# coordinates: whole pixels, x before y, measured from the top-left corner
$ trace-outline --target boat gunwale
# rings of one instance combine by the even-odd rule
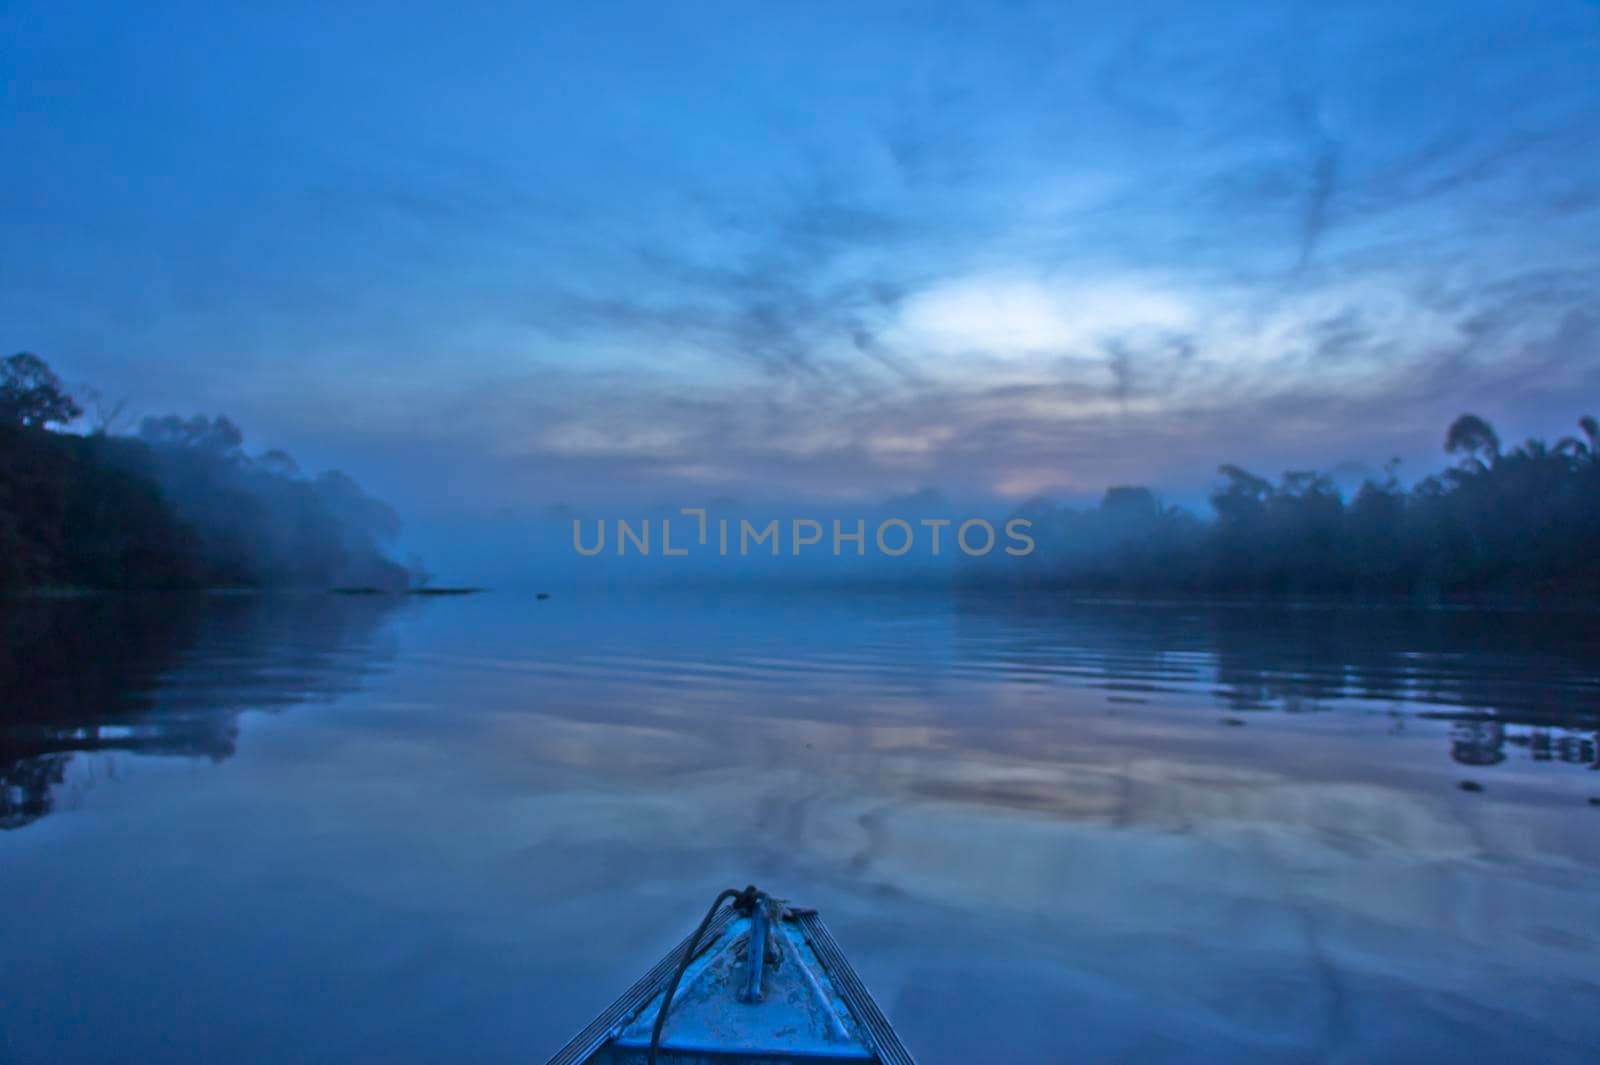
[[[631,987],[577,1034],[548,1061],[547,1065],[582,1065],[611,1038],[659,992],[677,968],[694,938],[693,934],[687,936]],[[738,915],[732,908],[723,908],[707,927],[696,955],[709,948]]]
[[[914,1060],[815,910],[796,908],[784,916],[795,923],[815,954],[835,989],[858,1025],[875,1061],[885,1065],[916,1065]],[[663,988],[681,963],[693,937],[692,933],[664,956],[655,966],[555,1054],[546,1065],[582,1065],[620,1034]],[[732,907],[721,909],[705,930],[695,953],[696,957],[710,949],[739,915]]]

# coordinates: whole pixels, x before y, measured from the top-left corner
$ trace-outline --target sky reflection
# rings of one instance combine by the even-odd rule
[[[153,742],[144,758],[105,745],[74,756],[46,802],[0,837],[12,891],[0,946],[27,976],[0,1015],[17,1060],[92,1061],[117,1051],[169,1060],[282,1060],[315,1045],[354,1060],[526,1060],[557,1046],[680,934],[711,887],[753,880],[820,908],[921,1060],[954,1063],[997,1038],[1046,1061],[1083,1050],[1133,1061],[1296,1060],[1339,1053],[1367,1060],[1582,1061],[1594,1042],[1597,815],[1586,623],[1566,619],[1564,639],[1467,615],[1323,612],[1290,619],[1190,604],[1141,608],[909,596],[837,598],[798,594],[781,603],[737,596],[533,602],[493,597],[381,607],[346,600],[254,603],[198,605],[200,637],[144,683],[144,710],[111,717],[139,737],[208,713],[227,723],[228,756]],[[1508,741],[1494,765],[1452,758],[1459,730],[1483,714],[1512,736],[1570,740],[1571,759]],[[86,721],[75,717],[52,750],[88,749]],[[1498,657],[1462,654],[1481,640],[1501,648]],[[307,628],[306,602],[326,619]]]

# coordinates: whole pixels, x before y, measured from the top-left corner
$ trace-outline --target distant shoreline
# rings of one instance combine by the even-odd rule
[[[233,596],[319,595],[406,597],[439,597],[486,594],[491,589],[473,586],[408,589],[386,589],[374,586],[324,588],[287,586],[197,587],[150,588],[146,587],[40,586],[0,590],[0,601],[22,599],[45,600],[63,600],[124,595]]]
[[[717,592],[786,597],[802,594],[874,595],[900,593],[923,593],[948,597],[1008,598],[1040,604],[1171,607],[1184,606],[1224,609],[1417,611],[1446,613],[1479,611],[1513,613],[1551,611],[1570,613],[1600,613],[1600,596],[1544,591],[1463,593],[1446,597],[1356,593],[1220,593],[1024,585],[953,580],[945,582],[835,579],[803,582],[761,581],[718,582],[690,578],[611,587],[608,592],[648,593]],[[0,591],[0,601],[39,601],[149,595],[247,597],[335,595],[350,598],[452,598],[487,594],[494,590],[480,585],[391,590],[373,586],[315,587],[111,588],[55,586]],[[544,600],[549,594],[529,592],[515,597]]]
[[[449,587],[426,587],[397,590],[392,590],[374,586],[358,586],[354,587],[336,587],[328,590],[332,594],[351,596],[362,596],[385,595],[430,597],[461,596],[481,594],[489,590],[485,588],[473,586]]]

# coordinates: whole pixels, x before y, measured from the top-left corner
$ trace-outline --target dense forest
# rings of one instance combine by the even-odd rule
[[[285,453],[246,454],[240,430],[227,417],[144,418],[136,436],[111,435],[106,425],[84,436],[55,430],[82,417],[82,409],[43,360],[27,352],[0,361],[0,590],[58,586],[100,588],[330,587],[343,584],[402,590],[410,580],[406,571],[385,557],[382,548],[399,530],[395,514],[338,471],[305,478]]]
[[[1485,419],[1465,413],[1448,428],[1443,445],[1455,464],[1405,489],[1396,476],[1396,462],[1346,498],[1331,476],[1315,471],[1289,471],[1276,483],[1233,465],[1223,465],[1210,501],[1214,514],[1210,521],[1162,502],[1146,487],[1113,487],[1095,508],[1075,509],[1033,499],[1012,515],[1031,519],[1038,548],[1033,555],[1009,562],[1005,577],[1028,584],[1117,591],[1183,591],[1230,594],[1378,594],[1442,598],[1475,594],[1550,595],[1591,598],[1600,595],[1600,426],[1592,416],[1579,419],[1580,436],[1566,436],[1553,445],[1533,438],[1507,451]]]

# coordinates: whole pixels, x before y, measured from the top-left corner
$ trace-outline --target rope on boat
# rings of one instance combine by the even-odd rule
[[[690,963],[695,956],[699,941],[724,901],[733,900],[734,908],[750,911],[758,904],[760,893],[754,885],[749,885],[742,891],[727,888],[718,894],[688,942],[682,957],[666,989],[653,1026],[647,1061],[649,1065],[657,1065],[657,1057],[664,1024],[677,988]]]

